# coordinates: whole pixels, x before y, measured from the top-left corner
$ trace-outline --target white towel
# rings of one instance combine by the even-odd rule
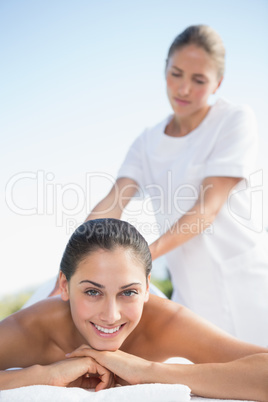
[[[255,402],[257,401],[241,400],[237,400],[217,399],[205,398],[201,397],[193,396],[191,398],[191,402]]]
[[[18,388],[10,390],[5,390],[0,392],[0,402],[51,402],[55,401],[60,402],[85,402],[83,401],[92,402],[116,402],[120,401],[137,402],[164,402],[185,402],[190,401],[190,390],[186,385],[172,384],[141,384],[137,385],[127,386],[112,388],[96,392],[89,391],[79,388],[68,388],[43,385],[37,385]]]

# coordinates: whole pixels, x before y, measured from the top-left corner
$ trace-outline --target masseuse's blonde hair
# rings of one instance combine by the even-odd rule
[[[218,80],[224,75],[225,67],[225,48],[221,38],[217,32],[209,26],[205,25],[194,25],[187,28],[175,38],[169,49],[167,58],[166,63],[167,64],[170,58],[174,53],[176,51],[188,45],[193,44],[204,49],[208,53],[215,63],[217,70]]]

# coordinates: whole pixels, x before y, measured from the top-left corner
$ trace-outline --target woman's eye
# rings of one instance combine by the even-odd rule
[[[177,77],[181,77],[181,74],[171,73],[172,76]]]
[[[205,84],[205,82],[204,81],[196,80],[195,81],[196,83],[201,84]]]
[[[87,295],[95,297],[99,295],[100,293],[99,291],[92,289],[88,290],[86,292]]]
[[[138,294],[138,292],[134,290],[127,290],[122,293],[123,295],[128,297],[133,296]]]

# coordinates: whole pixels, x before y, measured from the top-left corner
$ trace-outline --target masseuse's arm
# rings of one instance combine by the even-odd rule
[[[88,356],[92,357],[100,364],[112,371],[120,378],[130,384],[151,383],[183,384],[189,386],[192,392],[197,395],[208,398],[245,399],[263,401],[268,401],[268,353],[257,354],[249,356],[233,361],[225,363],[212,363],[191,365],[183,364],[170,364],[151,362],[129,354],[120,351],[112,352],[100,352],[89,348],[85,346],[73,352],[70,356]]]
[[[118,179],[106,197],[99,202],[89,215],[86,220],[96,219],[101,218],[111,218],[120,219],[124,209],[135,194],[139,188],[138,184],[133,180],[129,178],[124,177]]]
[[[176,222],[173,225],[170,229],[149,246],[153,260],[165,254],[196,236],[198,235],[212,224],[218,213],[227,199],[230,192],[241,179],[242,178],[226,177],[208,177],[203,180],[198,200],[192,208]]]

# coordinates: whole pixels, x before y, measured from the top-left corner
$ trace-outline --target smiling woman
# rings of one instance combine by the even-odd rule
[[[0,389],[10,389],[28,385],[42,384],[62,386],[77,386],[99,390],[113,386],[116,378],[119,383],[179,383],[188,385],[194,393],[207,397],[267,399],[267,349],[239,341],[210,324],[185,308],[169,300],[149,294],[149,285],[151,265],[151,256],[147,242],[135,228],[126,222],[114,219],[99,219],[86,222],[75,231],[66,247],[61,264],[60,282],[61,298],[57,296],[44,300],[14,314],[0,323],[0,370],[12,367],[22,367],[21,371],[0,371]],[[195,363],[208,363],[194,365],[166,364],[161,362],[176,356],[184,357]],[[231,381],[231,389],[225,385]]]
[[[79,274],[73,276],[68,287],[66,280],[61,277],[60,282],[62,289],[63,300],[69,300],[69,290],[65,288],[70,287],[70,292],[73,292],[72,302],[70,302],[71,309],[74,313],[76,326],[84,336],[87,342],[96,349],[101,350],[117,350],[121,345],[123,339],[135,328],[140,319],[142,310],[141,307],[145,300],[144,293],[145,283],[143,272],[137,272],[138,268],[131,258],[120,250],[111,252],[99,251],[87,257],[83,264],[78,270]],[[120,286],[125,275],[121,273],[127,265],[130,273],[137,278],[135,282]],[[79,278],[88,276],[87,270],[88,266],[94,266],[92,275],[95,279],[99,277],[105,285],[100,284],[89,280],[83,280],[79,282]],[[101,266],[110,266],[109,273],[105,275]],[[107,341],[108,337],[111,341],[111,346]],[[89,316],[88,311],[92,311],[92,316]],[[118,284],[114,277],[119,278]],[[102,343],[102,338],[105,338],[105,343]],[[94,276],[95,270],[99,273]],[[91,308],[93,302],[94,309]],[[146,297],[148,298],[148,289]]]
[[[137,325],[140,320],[144,303],[149,299],[149,280],[152,263],[148,246],[144,239],[132,226],[120,221],[116,223],[112,220],[102,220],[86,224],[74,233],[67,246],[61,262],[60,285],[62,299],[70,302],[70,307],[75,325],[84,338],[84,342],[99,350],[117,350]]]

